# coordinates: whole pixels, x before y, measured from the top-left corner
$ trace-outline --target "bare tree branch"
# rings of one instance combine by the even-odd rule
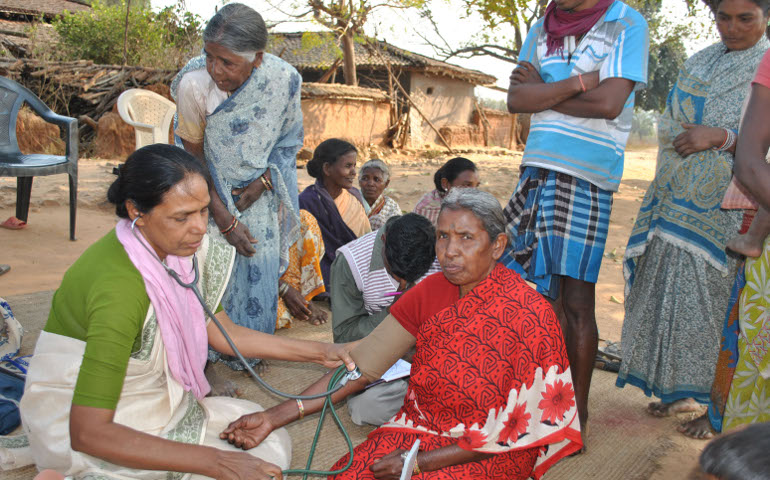
[[[444,60],[454,57],[465,58],[469,58],[477,56],[488,56],[511,63],[518,64],[518,52],[514,50],[498,45],[490,44],[485,44],[481,45],[472,45],[455,50],[444,56]]]

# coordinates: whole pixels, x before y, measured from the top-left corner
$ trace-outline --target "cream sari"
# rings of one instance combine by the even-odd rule
[[[358,237],[371,232],[371,226],[368,217],[364,208],[359,200],[345,189],[342,189],[340,194],[334,200],[336,206],[343,220],[354,233]]]
[[[34,463],[38,469],[51,469],[77,479],[152,479],[185,480],[205,477],[175,472],[136,470],[116,465],[70,449],[69,414],[75,386],[86,344],[79,340],[42,331],[29,367],[21,409],[24,434],[11,437],[0,437],[0,468],[7,469],[17,468]],[[244,414],[263,410],[260,406],[249,401],[225,397],[207,397],[199,401],[169,374],[165,349],[152,306],[150,306],[143,328],[141,348],[130,359],[120,399],[115,412],[114,421],[142,432],[185,443],[209,446],[224,450],[241,451],[218,438],[219,434],[229,423]],[[200,264],[200,279],[198,285],[209,308],[215,309],[222,297],[235,259],[235,250],[210,230],[197,254]],[[285,429],[278,429],[249,453],[284,469],[289,467],[291,456],[291,441]]]

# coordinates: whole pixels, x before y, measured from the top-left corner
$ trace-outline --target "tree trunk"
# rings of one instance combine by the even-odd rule
[[[127,0],[125,4],[126,8],[126,13],[124,29],[123,57],[123,66],[127,66],[127,49],[128,33],[130,13],[130,8],[131,0]]]
[[[356,65],[353,33],[349,28],[341,38],[342,42],[343,62],[343,72],[346,85],[358,86],[356,71]]]

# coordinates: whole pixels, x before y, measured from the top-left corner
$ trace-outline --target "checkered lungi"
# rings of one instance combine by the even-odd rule
[[[596,284],[605,247],[612,204],[612,192],[604,190],[586,181],[567,174],[535,167],[524,167],[517,187],[505,209],[511,243],[501,261],[522,275],[524,279],[536,284],[539,292],[552,298],[558,298],[558,276],[566,276]]]

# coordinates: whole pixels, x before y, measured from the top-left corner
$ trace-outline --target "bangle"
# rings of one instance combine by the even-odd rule
[[[422,473],[421,468],[420,470],[416,457],[415,459],[414,467],[413,472],[413,474],[417,474],[418,475]]]
[[[239,223],[240,222],[236,219],[234,223],[231,228],[230,227],[227,231],[223,232],[223,235],[227,236],[228,235],[233,231],[235,230]]]
[[[273,190],[273,185],[269,179],[264,175],[264,174],[260,176],[260,179],[265,189],[270,191]]]
[[[305,410],[304,411],[304,406],[302,400],[298,399],[296,399],[297,406],[299,410],[299,419],[300,419],[304,418]]]
[[[230,225],[224,229],[221,229],[220,232],[224,235],[225,235],[231,231],[235,226],[237,222],[237,220],[235,216],[233,216]]]
[[[582,74],[578,74],[578,78],[582,89],[582,91],[584,94],[587,90],[582,79]]]
[[[280,284],[279,286],[279,290],[278,292],[280,297],[282,297],[285,295],[289,288],[289,284],[284,282],[285,283]]]
[[[732,130],[723,128],[725,132],[725,139],[722,144],[718,147],[713,147],[713,150],[722,151],[726,151],[733,147],[737,140],[737,136]]]

